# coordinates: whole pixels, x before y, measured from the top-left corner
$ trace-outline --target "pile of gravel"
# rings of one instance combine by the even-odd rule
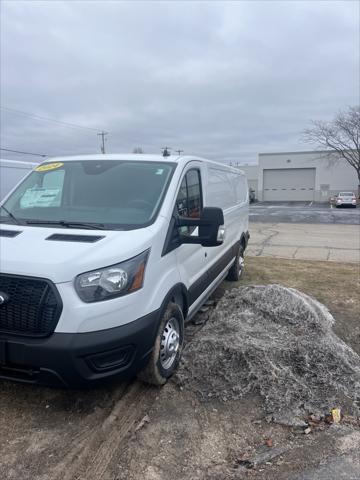
[[[342,407],[348,414],[360,415],[360,357],[338,337],[334,334],[332,327],[334,320],[326,307],[310,297],[296,290],[276,285],[237,288],[227,292],[217,305],[206,324],[184,351],[183,360],[177,375],[177,380],[184,387],[199,393],[203,399],[217,399],[225,401],[239,398],[252,391],[261,395],[268,418],[283,423],[292,423],[292,419],[299,418],[306,413],[324,414],[334,407]]]

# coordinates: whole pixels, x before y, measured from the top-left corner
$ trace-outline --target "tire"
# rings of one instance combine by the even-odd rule
[[[143,382],[158,386],[164,385],[177,369],[181,356],[184,339],[184,319],[183,314],[180,308],[177,304],[170,302],[162,315],[159,326],[152,354],[146,367],[138,374],[138,378]]]
[[[244,261],[244,249],[242,245],[240,245],[234,262],[232,266],[229,270],[228,274],[226,278],[229,281],[239,281],[243,274],[245,266]]]

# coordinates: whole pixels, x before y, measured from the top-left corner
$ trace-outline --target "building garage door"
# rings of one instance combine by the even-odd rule
[[[295,168],[291,169],[263,169],[263,201],[310,201],[314,200],[315,180],[315,168]]]

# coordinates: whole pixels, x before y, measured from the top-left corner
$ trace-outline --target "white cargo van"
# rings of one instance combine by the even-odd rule
[[[19,161],[16,160],[0,159],[0,201],[29,173],[32,169],[38,165],[38,163]]]
[[[166,382],[178,365],[184,340],[184,322],[191,318],[223,279],[237,280],[243,271],[245,250],[248,242],[248,190],[246,178],[242,172],[223,164],[189,156],[164,158],[156,155],[112,155],[55,158],[35,168],[0,205],[0,378],[27,382],[78,387],[94,384],[109,378],[121,379],[139,374],[144,380],[158,385]]]

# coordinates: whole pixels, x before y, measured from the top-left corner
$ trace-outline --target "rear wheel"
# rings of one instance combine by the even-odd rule
[[[153,351],[146,367],[138,375],[139,379],[147,383],[160,386],[165,384],[175,371],[180,361],[184,337],[184,319],[183,314],[180,308],[177,304],[170,302],[162,316],[158,330]]]
[[[242,245],[240,245],[233,265],[232,266],[229,270],[227,277],[227,280],[232,281],[237,281],[242,277],[244,270],[245,266],[244,255],[244,249]]]

